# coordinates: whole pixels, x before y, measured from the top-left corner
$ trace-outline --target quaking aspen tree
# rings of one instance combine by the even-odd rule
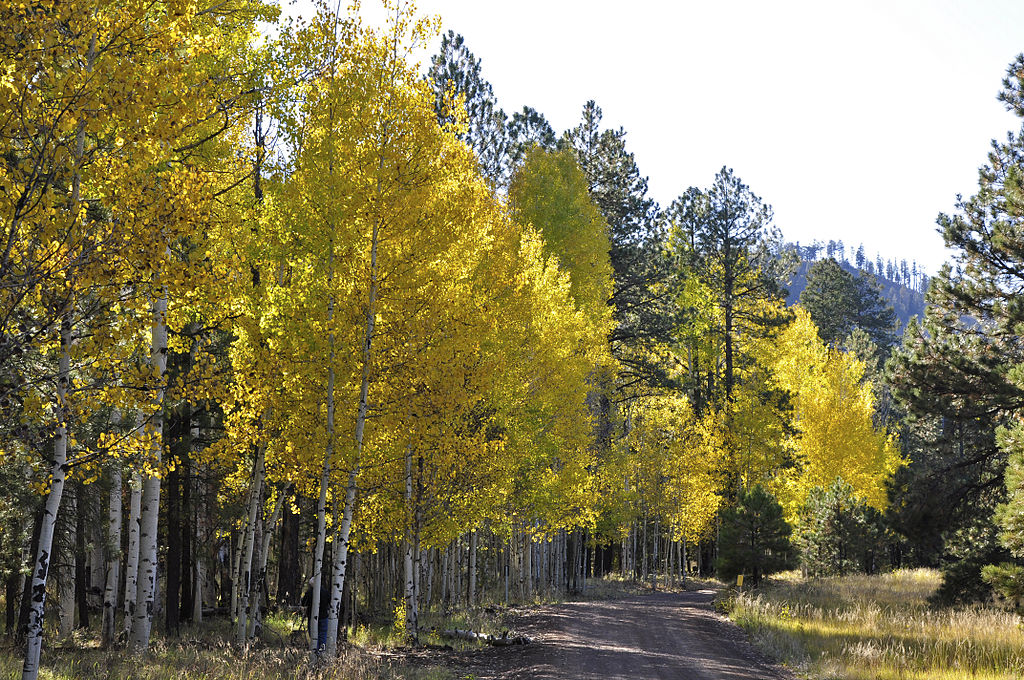
[[[795,433],[790,436],[797,465],[786,476],[785,487],[779,493],[788,515],[793,517],[812,487],[829,487],[838,478],[851,485],[856,496],[879,509],[887,504],[886,482],[903,462],[896,447],[894,436],[874,426],[874,395],[870,384],[862,381],[864,366],[855,356],[828,347],[820,338],[808,313],[798,307],[794,323],[781,333],[776,343],[768,343],[761,349],[772,357],[773,382],[793,396]]]

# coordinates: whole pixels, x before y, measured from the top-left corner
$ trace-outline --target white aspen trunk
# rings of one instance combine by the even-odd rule
[[[425,603],[426,608],[429,610],[433,600],[434,562],[435,564],[436,549],[430,548],[427,552],[427,563]]]
[[[139,563],[135,615],[132,627],[130,644],[133,651],[142,652],[148,650],[153,619],[156,608],[157,576],[157,531],[161,485],[160,477],[151,473],[144,482],[139,528]],[[153,303],[153,325],[150,363],[158,383],[157,393],[154,402],[156,408],[152,418],[152,439],[150,464],[156,466],[161,463],[162,450],[164,386],[167,364],[167,334],[166,315],[168,302],[166,291],[161,291],[160,297]]]
[[[336,655],[338,619],[343,589],[351,525],[356,495],[356,482],[361,458],[368,402],[372,342],[374,334],[378,280],[377,261],[380,221],[376,220],[373,227],[371,242],[370,283],[367,305],[365,333],[363,337],[360,391],[354,437],[355,443],[355,459],[348,475],[342,521],[336,536],[335,548],[334,573],[332,581],[332,606],[329,613],[325,654],[330,658]],[[328,402],[328,453],[325,457],[325,470],[329,475],[329,459],[333,451],[334,379],[334,332],[329,335],[330,352]],[[314,610],[310,618],[318,617],[319,594],[314,590]],[[333,317],[333,296],[329,301],[329,322]],[[331,244],[332,272],[333,278],[333,240]],[[378,179],[378,194],[381,187]],[[312,647],[317,646],[315,638]],[[327,490],[323,486],[322,495]]]
[[[337,525],[337,506],[335,502],[334,509],[334,517],[336,529],[333,541],[333,563],[331,573],[331,602],[328,610],[327,637],[324,652],[329,659],[336,655],[340,613],[342,602],[344,579],[344,558],[339,554],[342,541],[340,526]],[[331,459],[334,453],[335,379],[334,367],[335,355],[335,336],[332,330],[329,334],[329,353],[326,401],[326,432],[327,438],[325,458]],[[328,325],[332,324],[334,312],[334,299],[332,294],[328,302]],[[333,240],[331,240],[331,278],[333,281]]]
[[[660,517],[655,520],[652,551],[651,570],[651,584],[652,590],[657,590],[658,580],[659,554],[660,532]]]
[[[349,548],[349,541],[356,494],[356,483],[357,469],[352,469],[348,476],[342,520],[335,538],[334,551],[334,571],[331,594],[332,600],[328,621],[326,653],[329,658],[333,658],[337,650],[338,623],[340,615]]]
[[[441,555],[441,607],[446,606],[449,601],[449,583],[452,581],[448,574],[452,567],[452,545],[450,544],[444,548],[444,552]]]
[[[206,516],[205,495],[202,488],[201,475],[196,475],[192,477],[195,485],[193,492],[196,499],[196,516],[194,540],[193,600],[192,617],[193,624],[200,624],[203,620],[203,605],[204,601],[203,592],[205,585],[205,562],[203,558],[205,551],[200,548],[204,543],[205,537]],[[197,452],[200,447],[199,443],[201,432],[198,422],[192,422],[191,427],[191,437],[193,452]]]
[[[250,609],[248,637],[252,639],[255,635],[256,625],[262,621],[262,594],[265,588],[268,558],[272,540],[283,509],[286,496],[285,492],[279,492],[269,523],[264,525],[255,580],[254,594],[252,596]]]
[[[128,549],[125,572],[124,605],[123,631],[125,640],[129,639],[134,618],[136,606],[139,547],[139,529],[141,509],[142,487],[142,478],[138,472],[132,472],[130,487],[128,538]],[[141,428],[141,415],[139,420]]]
[[[414,586],[416,609],[417,621],[418,623],[418,615],[422,608],[424,603],[422,585],[422,579],[425,571],[430,569],[428,552],[420,547],[415,554],[414,577]],[[417,536],[416,545],[421,546],[417,531]],[[421,523],[422,519],[417,519],[417,526]]]
[[[416,548],[413,536],[417,530],[415,526],[417,518],[413,508],[412,446],[407,443],[404,454],[405,472],[405,484],[404,497],[407,522],[406,536],[404,542],[404,560],[405,636],[407,642],[414,645],[418,643],[418,632],[416,586],[416,579],[413,552]]]
[[[326,540],[326,507],[327,493],[330,482],[331,467],[334,448],[334,417],[335,413],[334,390],[335,335],[333,329],[334,307],[335,301],[332,290],[328,299],[327,315],[329,352],[326,397],[326,444],[321,479],[320,498],[318,503],[317,530],[317,540],[314,557],[314,571],[312,583],[310,623],[311,653],[314,663],[319,653],[319,615],[323,570],[323,553]],[[328,274],[328,287],[333,285],[334,242],[332,236],[330,243]],[[332,592],[336,578],[336,563],[332,573]],[[333,615],[336,637],[337,631],[337,613]],[[330,628],[332,616],[328,614],[328,629]],[[327,648],[333,647],[328,639]],[[335,542],[335,550],[339,545]]]
[[[108,505],[108,517],[106,537],[106,560],[101,641],[103,647],[108,647],[113,643],[115,636],[117,605],[120,575],[122,508],[122,477],[120,465],[115,462],[111,469],[111,487]]]
[[[404,587],[405,619],[404,624],[406,643],[415,645],[418,641],[418,632],[416,616],[416,601],[413,548],[412,540],[406,539],[403,543],[404,553],[403,557],[404,573]]]
[[[264,458],[266,446],[264,442],[260,442],[257,447],[256,457],[254,462],[252,482],[250,489],[247,521],[242,550],[242,559],[239,570],[239,599],[238,616],[236,624],[236,644],[241,647],[246,643],[248,624],[247,618],[252,581],[251,577],[253,557],[255,546],[255,535],[257,519],[257,514],[260,508],[265,472]]]
[[[669,537],[667,547],[667,570],[669,577],[669,587],[674,590],[676,583],[676,542]]]
[[[59,614],[58,637],[63,640],[68,638],[73,634],[75,619],[75,587],[76,583],[75,562],[75,556],[72,547],[75,543],[75,535],[76,527],[74,522],[63,521],[62,528],[65,535],[64,548],[58,554],[59,586],[58,609]],[[78,509],[78,499],[73,485],[64,500],[64,517],[74,517]]]
[[[687,561],[686,540],[684,536],[681,543],[681,559],[682,589],[686,589],[688,566]]]
[[[539,578],[543,591],[550,591],[550,549],[549,551],[550,541],[546,538],[540,542],[539,548],[540,572]]]
[[[235,545],[232,554],[232,562],[230,578],[231,582],[230,613],[230,619],[232,623],[237,622],[240,589],[239,582],[239,575],[242,557],[244,549],[244,532],[238,539],[234,541]]]
[[[506,607],[509,603],[509,591],[510,567],[509,560],[510,558],[509,554],[510,542],[506,541],[505,545],[503,565],[504,587],[504,600]]]
[[[532,540],[529,534],[524,531],[523,538],[523,563],[522,573],[523,571],[524,600],[529,601],[532,597],[533,574],[532,553]]]
[[[61,341],[62,349],[58,365],[55,409],[57,424],[54,443],[54,456],[50,471],[50,489],[46,501],[32,576],[25,657],[22,672],[22,680],[35,680],[38,676],[43,629],[47,579],[51,565],[54,529],[61,503],[66,477],[68,435],[67,426],[67,392],[70,385],[70,360],[71,326],[66,314],[61,325]]]
[[[64,309],[60,325],[61,353],[58,362],[55,409],[56,423],[53,452],[54,456],[50,471],[50,488],[45,505],[38,546],[33,569],[25,652],[22,674],[22,680],[35,680],[38,676],[43,629],[47,579],[51,565],[54,526],[59,512],[67,472],[68,424],[67,396],[70,385],[70,352],[72,340],[71,307]],[[84,154],[85,133],[87,120],[83,118],[78,122],[73,160],[74,166],[70,204],[73,219],[77,217],[80,200],[80,164]],[[97,37],[94,33],[90,39],[85,68],[87,73],[91,73],[95,61]]]
[[[467,601],[468,607],[473,608],[476,603],[477,575],[478,545],[478,535],[475,529],[470,532],[469,555],[468,594]]]

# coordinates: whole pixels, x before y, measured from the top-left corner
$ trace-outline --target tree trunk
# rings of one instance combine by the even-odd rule
[[[239,604],[236,631],[236,644],[241,647],[246,643],[248,623],[247,619],[252,582],[251,575],[255,545],[255,536],[257,517],[262,496],[265,473],[264,459],[266,446],[264,442],[260,442],[257,446],[253,468],[252,479],[249,496],[248,511],[242,550],[243,555],[238,574]]]
[[[105,554],[106,560],[104,597],[103,602],[103,615],[101,629],[101,644],[105,648],[113,644],[116,633],[116,620],[120,570],[121,552],[122,498],[123,485],[120,465],[115,461],[111,468],[111,487],[109,496]]]
[[[67,426],[67,392],[70,385],[70,363],[71,323],[66,314],[61,324],[61,354],[59,360],[56,393],[56,405],[57,423],[53,450],[54,456],[50,471],[50,488],[45,505],[33,570],[25,658],[22,671],[22,680],[35,680],[38,676],[43,629],[47,577],[50,569],[54,529],[59,510],[66,477],[68,435]]]
[[[286,498],[283,492],[278,494],[278,496],[270,519],[263,528],[258,564],[255,574],[254,586],[252,590],[249,619],[249,629],[247,634],[250,639],[254,637],[256,630],[256,626],[262,624],[262,610],[263,598],[266,592],[266,583],[267,563],[274,531],[279,520]]]
[[[281,525],[280,548],[278,563],[277,596],[278,605],[297,605],[299,601],[300,589],[299,544],[299,514],[292,512],[292,502],[285,502],[283,509],[283,520]],[[286,494],[289,498],[295,493],[294,486],[289,486]]]
[[[157,533],[161,486],[160,477],[156,474],[151,474],[146,477],[143,490],[139,528],[139,563],[135,615],[132,626],[131,647],[138,652],[148,651],[152,624],[156,606],[155,596],[157,585]],[[167,333],[166,316],[168,300],[163,290],[153,305],[153,325],[150,363],[158,385],[154,401],[155,409],[152,419],[152,444],[149,464],[159,466],[162,458],[163,440],[163,407],[165,389],[164,385],[167,363]]]
[[[475,529],[470,532],[469,557],[469,568],[467,598],[467,604],[469,608],[475,607],[476,601],[477,578],[478,540],[477,532]]]
[[[128,548],[125,572],[124,607],[124,635],[126,640],[130,638],[131,631],[135,615],[136,606],[140,524],[142,489],[142,478],[137,472],[133,472],[130,484],[131,490],[129,507]],[[141,415],[138,427],[141,431]]]
[[[345,497],[342,520],[334,542],[334,570],[331,593],[332,601],[328,619],[327,644],[326,653],[329,659],[336,655],[337,647],[338,624],[344,587],[349,546],[349,539],[356,495],[356,479],[357,471],[354,467],[349,473]]]
[[[205,555],[206,551],[202,549],[205,539],[206,514],[205,495],[200,474],[194,474],[192,478],[194,485],[194,496],[195,520],[193,524],[194,534],[193,543],[195,547],[193,551],[194,555],[193,585],[192,623],[197,625],[203,622],[203,594],[205,583]],[[191,445],[194,451],[200,438],[200,429],[197,421],[192,421],[191,426]]]
[[[414,552],[417,548],[415,537],[418,533],[418,513],[414,508],[412,462],[412,444],[407,444],[404,451],[405,474],[405,485],[404,496],[407,528],[404,544],[404,568],[405,634],[406,642],[413,645],[418,644],[418,636],[417,597]]]

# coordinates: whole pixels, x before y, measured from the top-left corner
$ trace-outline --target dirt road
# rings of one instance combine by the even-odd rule
[[[482,650],[474,657],[470,670],[475,678],[508,680],[522,678],[556,680],[580,678],[718,680],[791,680],[794,676],[787,671],[768,662],[749,644],[744,633],[712,608],[713,590],[692,592],[626,595],[617,599],[572,603],[543,607],[525,612],[516,623],[516,630],[534,638],[535,644],[522,647]]]

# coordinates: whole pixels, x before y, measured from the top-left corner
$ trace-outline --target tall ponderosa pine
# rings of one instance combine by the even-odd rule
[[[428,75],[435,97],[435,111],[441,125],[452,125],[462,118],[453,108],[456,103],[453,98],[463,97],[466,129],[461,138],[475,151],[484,175],[497,185],[503,185],[507,178],[508,169],[509,139],[506,114],[498,107],[491,84],[482,77],[480,61],[466,46],[463,36],[450,31],[443,36],[439,53],[433,56]]]
[[[698,404],[721,404],[733,401],[739,365],[749,360],[739,337],[761,337],[785,323],[788,317],[777,303],[783,296],[776,278],[759,260],[766,243],[775,237],[771,207],[765,204],[728,168],[723,167],[708,190],[691,188],[672,204],[669,212],[671,249],[676,254],[682,279],[693,277],[711,298],[717,311],[709,331],[721,340],[722,356],[720,375],[693,388],[701,395],[695,400]]]
[[[980,168],[978,193],[957,203],[957,213],[937,218],[947,246],[956,252],[955,266],[946,265],[932,283],[928,297],[930,305],[923,325],[909,327],[903,348],[889,365],[896,392],[913,412],[941,416],[953,423],[983,422],[1000,426],[999,447],[981,446],[972,452],[973,464],[998,473],[1008,456],[1013,462],[1006,480],[1010,500],[999,512],[1004,544],[1014,547],[1021,530],[1016,518],[1020,487],[1019,466],[1022,458],[1020,413],[1024,406],[1024,162],[1024,135],[1010,133],[1005,142],[993,142],[988,164]],[[1024,54],[1010,64],[1000,98],[1018,117],[1024,117]],[[991,475],[963,488],[969,498],[991,488]],[[957,461],[958,470],[965,461]]]
[[[614,286],[611,298],[615,327],[610,335],[611,351],[620,364],[620,388],[645,384],[664,384],[669,380],[664,367],[656,358],[655,348],[668,341],[673,324],[670,287],[666,285],[669,269],[662,247],[663,237],[655,203],[647,194],[647,179],[641,176],[633,155],[626,150],[624,130],[601,129],[602,111],[592,99],[583,106],[581,123],[563,134],[558,147],[572,150],[587,181],[592,198],[607,221]]]

